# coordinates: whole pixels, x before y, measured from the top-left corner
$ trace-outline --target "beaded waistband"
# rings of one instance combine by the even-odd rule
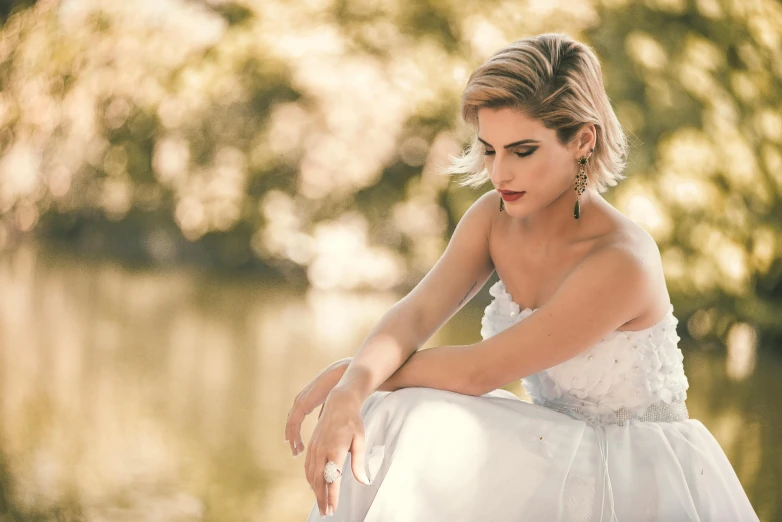
[[[668,403],[662,401],[649,406],[644,414],[640,416],[634,416],[625,408],[613,410],[613,414],[599,414],[600,419],[607,417],[605,420],[601,420],[600,424],[616,424],[622,426],[632,419],[651,422],[674,422],[689,419],[688,409],[684,401]],[[595,413],[588,407],[565,404],[560,402],[545,400],[532,402],[566,414],[577,419],[588,421],[596,417]]]

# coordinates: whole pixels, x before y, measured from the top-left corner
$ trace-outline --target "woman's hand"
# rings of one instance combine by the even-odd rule
[[[304,419],[309,414],[318,406],[324,403],[328,395],[340,380],[353,358],[347,357],[332,364],[323,370],[295,397],[293,405],[288,414],[285,430],[285,441],[289,443],[294,458],[304,450],[304,445],[301,440],[301,426]],[[323,412],[322,407],[318,418]]]
[[[337,389],[329,394],[323,406],[322,413],[314,430],[309,444],[305,462],[305,470],[308,481],[315,494],[321,516],[334,513],[337,508],[342,472],[341,468],[350,450],[352,471],[357,480],[366,485],[371,485],[364,471],[365,445],[364,423],[360,415],[361,403],[347,391]],[[333,483],[327,484],[324,477],[324,469],[327,461],[334,461],[340,470],[339,476]]]

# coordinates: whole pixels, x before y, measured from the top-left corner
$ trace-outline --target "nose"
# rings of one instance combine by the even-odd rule
[[[504,165],[504,161],[501,161],[499,158],[495,157],[492,163],[487,170],[489,171],[490,179],[495,187],[506,186],[512,181],[513,177],[512,173]]]

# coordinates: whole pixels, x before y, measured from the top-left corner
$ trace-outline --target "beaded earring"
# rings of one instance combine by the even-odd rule
[[[588,160],[595,148],[591,148],[589,156],[585,157],[581,157],[578,161],[580,166],[580,170],[576,177],[576,185],[574,189],[577,193],[577,199],[574,208],[573,216],[576,220],[580,218],[580,197],[587,185],[587,177],[585,173],[585,166]]]
[[[504,207],[504,203],[502,197],[500,197],[500,201],[499,210],[502,211],[503,211]]]

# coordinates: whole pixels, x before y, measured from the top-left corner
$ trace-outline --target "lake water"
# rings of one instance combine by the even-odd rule
[[[389,293],[296,292],[260,279],[223,277],[186,269],[131,269],[107,260],[85,259],[28,245],[0,255],[0,520],[4,511],[21,520],[158,521],[304,521],[315,499],[303,474],[304,454],[293,460],[283,434],[285,421],[294,396],[323,368],[338,358],[352,355],[376,322],[402,296]],[[729,377],[725,354],[682,344],[690,387],[687,401],[690,415],[706,425],[724,448],[762,521],[782,520],[782,449],[781,362],[766,351],[759,352],[752,374],[739,381]],[[494,276],[479,295],[425,345],[469,344],[480,339],[480,320]],[[305,421],[303,432],[306,444],[318,410]],[[527,399],[519,384],[506,388]]]

